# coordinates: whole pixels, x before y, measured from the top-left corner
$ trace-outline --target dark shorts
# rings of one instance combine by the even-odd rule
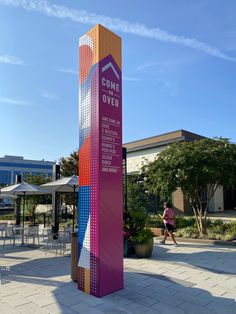
[[[164,225],[164,226],[167,231],[174,232],[175,231],[175,227],[172,225],[168,223],[167,223],[165,224]]]

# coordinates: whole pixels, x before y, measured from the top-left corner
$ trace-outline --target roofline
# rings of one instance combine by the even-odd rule
[[[131,144],[137,142],[144,141],[142,140],[147,140],[161,136],[170,134],[178,132],[185,132],[190,134],[195,135],[199,137],[205,138],[204,136],[197,134],[183,129],[179,129],[177,130],[168,132],[159,134],[157,135],[145,138],[144,138],[137,140],[125,143],[123,145]]]
[[[150,144],[139,146],[131,148],[127,148],[127,152],[131,152],[136,151],[148,149],[156,147],[158,147],[170,144],[174,142],[179,142],[184,141],[185,137],[183,136],[181,137],[175,138],[168,140],[166,140]]]
[[[130,152],[158,147],[170,144],[174,142],[189,141],[187,142],[192,141],[195,139],[199,139],[204,138],[204,136],[181,129],[179,130],[173,131],[154,136],[134,141],[126,143],[123,146],[127,148],[127,152]],[[164,139],[158,141],[158,138],[161,138],[172,134],[176,136],[175,137]],[[146,145],[145,142],[149,142]]]

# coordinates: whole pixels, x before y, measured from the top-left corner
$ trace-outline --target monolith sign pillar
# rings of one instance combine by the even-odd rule
[[[102,26],[97,25],[80,38],[79,69],[80,81],[79,85],[80,108],[79,107],[80,123],[79,174],[78,236],[78,289],[95,296],[100,297],[123,288],[123,211],[122,168],[122,85],[121,62],[121,38]]]

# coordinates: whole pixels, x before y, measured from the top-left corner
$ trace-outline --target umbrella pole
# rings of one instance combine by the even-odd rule
[[[24,228],[24,219],[25,205],[25,192],[23,192],[23,230]]]
[[[74,233],[74,227],[75,213],[75,191],[76,187],[74,184],[73,188],[74,190],[73,197],[74,195],[73,209],[73,221],[72,230]]]

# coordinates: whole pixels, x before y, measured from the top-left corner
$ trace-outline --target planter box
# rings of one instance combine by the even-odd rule
[[[144,244],[136,244],[135,247],[135,252],[137,257],[142,258],[147,258],[151,257],[153,249],[153,239],[150,239],[148,243]]]
[[[163,230],[162,232],[163,228],[150,228],[153,233],[155,237],[158,236],[164,235],[163,234]]]

